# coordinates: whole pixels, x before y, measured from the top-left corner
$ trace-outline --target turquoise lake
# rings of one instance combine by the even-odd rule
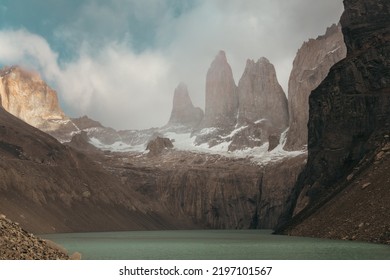
[[[270,230],[192,230],[188,231],[140,231],[118,232],[82,233],[59,234],[43,235],[42,238],[51,240],[65,247],[70,254],[76,251],[82,253],[82,259],[95,260],[207,260],[295,260],[390,260],[390,246],[358,242],[309,238],[273,235]]]

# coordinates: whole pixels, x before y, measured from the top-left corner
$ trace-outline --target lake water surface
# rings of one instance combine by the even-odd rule
[[[267,230],[193,230],[189,231],[142,231],[120,232],[88,233],[53,234],[40,237],[51,240],[65,247],[71,253],[77,251],[82,254],[82,259],[99,260],[170,260],[174,259],[183,260],[210,260],[214,259],[225,260],[255,260],[259,259],[278,260],[338,260],[351,260],[390,259],[390,246],[358,242],[320,239],[273,235]]]

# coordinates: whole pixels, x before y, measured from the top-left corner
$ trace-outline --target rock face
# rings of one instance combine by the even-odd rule
[[[33,126],[45,131],[51,131],[57,129],[60,125],[69,121],[59,106],[56,92],[52,89],[43,81],[38,73],[34,72],[30,72],[17,66],[7,67],[0,70],[0,102],[4,109]]]
[[[203,118],[204,113],[202,109],[193,106],[191,99],[189,95],[188,90],[186,85],[181,82],[175,90],[173,101],[173,106],[170,118],[167,126],[182,126],[186,127],[193,128],[199,125]]]
[[[237,87],[234,81],[233,74],[230,66],[227,61],[226,56],[224,51],[220,51],[212,63],[207,73],[206,82],[206,94],[205,113],[203,127],[230,127],[235,125],[237,118],[238,102]]]
[[[309,100],[310,107],[309,124],[308,163],[298,182],[292,197],[289,215],[296,215],[291,223],[298,223],[303,221],[305,217],[317,210],[319,206],[330,199],[341,190],[348,186],[348,179],[352,178],[356,168],[364,168],[364,163],[370,164],[377,148],[389,139],[390,123],[390,3],[386,0],[344,0],[345,11],[341,19],[342,28],[348,50],[346,58],[332,67],[328,75],[318,88],[313,91]],[[366,209],[356,204],[350,211],[366,213]],[[370,216],[375,223],[375,210],[363,215]]]
[[[347,46],[348,55],[373,48],[379,48],[382,46],[387,46],[389,41],[389,13],[390,5],[387,0],[371,0],[367,1],[355,0],[344,0],[345,11],[341,18],[341,22],[343,29],[343,33],[345,37],[345,42]]]
[[[302,159],[295,158],[266,167],[258,167],[238,161],[234,162],[224,159],[220,159],[213,162],[208,160],[202,163],[193,165],[189,170],[184,162],[184,168],[169,169],[165,171],[158,181],[161,202],[171,208],[172,213],[182,213],[186,216],[191,217],[198,223],[208,228],[225,229],[274,228],[281,214],[285,209],[285,200],[302,167]]]
[[[284,147],[287,150],[302,150],[307,144],[307,124],[309,117],[309,95],[324,79],[327,75],[331,67],[346,56],[346,48],[341,30],[341,26],[334,25],[327,29],[326,33],[316,39],[311,39],[303,44],[298,51],[293,63],[293,68],[290,75],[288,92],[289,104],[289,112],[290,116],[289,129],[287,137],[287,141]]]
[[[288,127],[288,107],[286,95],[277,80],[275,69],[274,67],[266,58],[262,57],[256,63],[252,60],[247,60],[246,68],[239,82],[238,87],[239,102],[238,119],[238,123],[252,123],[262,119],[268,120],[271,124],[271,126],[282,131]]]
[[[291,158],[264,166],[257,165],[247,159],[233,159],[221,156],[172,150],[157,157],[150,157],[128,156],[124,159],[118,158],[112,160],[125,166],[117,170],[131,185],[132,189],[146,196],[151,200],[156,200],[175,217],[189,220],[203,228],[227,229],[274,228],[281,214],[286,208],[285,202],[304,164],[305,155]]]

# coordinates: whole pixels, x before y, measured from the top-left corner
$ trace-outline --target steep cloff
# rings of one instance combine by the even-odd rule
[[[264,166],[254,164],[249,159],[241,158],[234,159],[222,156],[171,150],[170,149],[157,156],[152,157],[127,154],[119,154],[114,157],[106,158],[111,162],[107,165],[115,166],[115,171],[135,191],[149,198],[150,201],[156,201],[173,216],[191,221],[203,228],[227,229],[274,228],[282,212],[286,210],[285,202],[304,164],[305,155],[288,158],[284,161],[277,161]]]
[[[181,82],[175,90],[174,95],[173,101],[173,105],[170,118],[167,127],[175,127],[175,126],[187,128],[194,128],[198,126],[202,120],[204,115],[203,110],[193,105],[190,97],[188,91],[187,86]]]
[[[357,1],[344,0],[345,10],[341,19],[342,28],[347,48],[347,57],[331,68],[329,74],[319,87],[312,92],[310,99],[309,124],[308,163],[298,182],[292,198],[289,216],[295,215],[291,225],[296,225],[302,222],[328,200],[328,206],[335,202],[331,199],[339,192],[349,186],[351,180],[371,164],[374,156],[389,141],[390,123],[390,3],[386,0]],[[373,226],[382,220],[376,219],[375,207],[386,207],[389,213],[390,200],[383,206],[373,201],[374,206],[369,213],[362,203],[354,205],[347,211],[360,213],[362,222],[367,222]],[[388,197],[388,184],[382,188],[383,197]],[[384,233],[390,227],[388,219],[386,224],[380,226]],[[365,200],[367,196],[362,194],[361,199]],[[305,230],[300,233],[305,234]]]
[[[289,104],[289,112],[290,116],[289,129],[286,143],[284,147],[287,150],[302,150],[307,144],[307,125],[309,117],[309,95],[324,79],[327,75],[331,67],[346,56],[346,47],[343,38],[340,25],[333,25],[327,29],[325,34],[315,39],[311,39],[304,43],[298,51],[293,63],[293,68],[290,75],[288,92]]]
[[[6,110],[12,114],[33,126],[45,131],[51,131],[55,130],[60,126],[70,121],[69,118],[67,118],[59,106],[56,92],[52,89],[43,81],[38,73],[26,70],[14,65],[13,67],[6,67],[0,70],[0,105]]]
[[[212,63],[207,73],[206,82],[206,96],[205,111],[203,127],[231,127],[236,124],[238,105],[237,87],[234,81],[233,74],[230,66],[227,61],[226,56],[224,51],[220,51]]]

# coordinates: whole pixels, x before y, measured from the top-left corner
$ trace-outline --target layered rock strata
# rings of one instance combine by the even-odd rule
[[[122,155],[118,154],[118,158],[110,158],[110,165],[117,166],[116,172],[129,183],[134,191],[147,196],[151,200],[157,200],[172,215],[187,219],[203,228],[225,229],[274,228],[281,214],[286,208],[285,202],[304,164],[305,154],[295,157],[261,166],[254,163],[247,159],[232,159],[217,155],[212,155],[171,150],[157,157]]]

